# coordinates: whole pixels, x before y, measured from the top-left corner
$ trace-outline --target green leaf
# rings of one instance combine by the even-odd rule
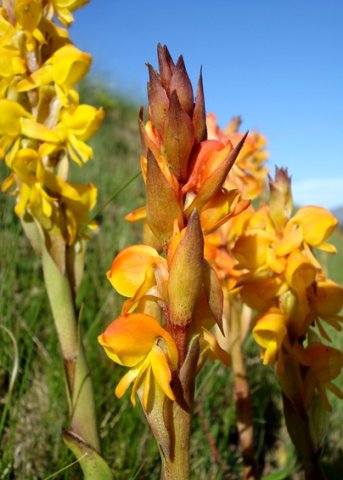
[[[82,441],[82,439],[72,432],[68,431],[63,431],[63,437],[64,441],[78,460],[82,469],[84,476],[84,480],[113,480],[112,473],[108,465],[98,452]]]
[[[290,473],[288,469],[285,469],[281,470],[265,476],[263,476],[261,480],[283,480],[290,476],[289,475]]]

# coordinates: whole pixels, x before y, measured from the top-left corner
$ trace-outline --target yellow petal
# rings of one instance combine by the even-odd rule
[[[316,275],[316,270],[310,260],[298,251],[296,251],[291,253],[287,259],[287,264],[285,273],[285,277],[287,282],[293,289],[297,291],[302,292],[310,285],[314,282]]]
[[[126,221],[131,222],[136,222],[147,219],[146,218],[146,208],[145,206],[136,209],[124,217]]]
[[[52,142],[57,143],[60,141],[59,137],[53,131],[42,124],[38,123],[31,119],[26,118],[22,118],[20,121],[21,133],[29,138],[41,140],[48,142]]]
[[[286,326],[287,318],[283,313],[277,310],[271,310],[269,313],[259,318],[252,332],[255,340],[265,351],[264,364],[273,363],[276,359],[276,355],[287,335],[287,330]]]
[[[317,281],[316,288],[315,303],[318,314],[320,316],[334,315],[338,314],[343,307],[343,287],[337,283],[333,281],[328,279]]]
[[[41,0],[15,0],[15,16],[17,21],[22,25],[23,29],[32,32],[36,27],[40,21],[42,14],[42,4]]]
[[[171,379],[171,371],[165,354],[161,348],[155,344],[151,352],[151,363],[153,374],[157,382],[160,386],[164,392],[171,400],[175,400],[175,397],[170,385]]]
[[[337,220],[332,213],[324,208],[315,206],[310,206],[299,209],[290,222],[297,224],[301,227],[304,239],[310,246],[318,246],[327,239],[338,224]]]
[[[12,100],[4,99],[0,99],[0,135],[8,135],[13,137],[17,137],[21,132],[21,126],[20,119],[23,117],[30,118],[33,116],[28,112],[18,103]]]
[[[130,369],[122,378],[118,384],[117,385],[115,390],[115,394],[117,398],[122,398],[122,397],[125,393],[129,387],[131,383],[133,383],[137,376],[139,372],[139,369]]]
[[[205,344],[207,348],[211,354],[212,360],[220,360],[225,366],[229,365],[229,357],[228,353],[221,348],[216,338],[210,331],[203,327],[202,326],[202,331],[201,344],[203,349]]]
[[[287,224],[283,238],[279,242],[276,247],[275,250],[276,255],[280,256],[284,256],[289,254],[290,252],[299,247],[303,239],[302,230],[299,228],[293,226],[289,227]]]

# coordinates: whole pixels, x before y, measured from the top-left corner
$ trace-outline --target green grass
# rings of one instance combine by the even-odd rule
[[[18,352],[18,371],[11,396],[7,393],[16,355],[13,342],[7,331],[0,328],[0,480],[11,479],[25,480],[53,478],[75,480],[82,478],[79,468],[61,440],[61,429],[67,425],[67,406],[65,398],[64,373],[43,282],[40,261],[34,255],[13,212],[13,200],[7,196],[0,195],[1,246],[0,267],[0,322],[12,333]],[[98,217],[100,228],[89,243],[85,274],[77,301],[83,305],[82,329],[93,379],[104,455],[115,473],[115,479],[159,479],[160,469],[158,450],[139,407],[133,408],[127,395],[121,400],[116,399],[113,391],[124,370],[108,361],[95,338],[119,312],[121,300],[106,280],[106,273],[115,254],[127,245],[140,241],[141,234],[140,227],[127,224],[123,219],[124,215],[144,203],[144,187],[141,179],[137,178],[114,199]],[[198,378],[191,452],[193,479],[239,479],[241,471],[241,461],[237,446],[237,436],[230,369],[217,364],[208,364]],[[137,122],[138,107],[117,96],[112,100],[105,88],[84,85],[80,91],[89,103],[106,105],[107,115],[103,126],[93,142],[95,158],[82,169],[72,167],[72,177],[75,181],[94,182],[99,188],[99,206],[103,204],[139,171],[140,146]],[[246,347],[248,371],[253,395],[257,450],[266,475],[274,473],[287,461],[290,467],[288,478],[298,479],[296,457],[284,428],[280,411],[279,390],[272,370],[261,366],[257,348],[250,338]],[[332,398],[333,410],[324,458],[331,479],[340,478],[338,466],[343,457],[340,440],[343,436],[343,402]],[[343,236],[336,235],[334,241],[341,244],[340,256],[323,258],[332,276],[337,280],[343,280]],[[5,174],[5,167],[1,165],[1,179]],[[342,337],[336,336],[336,341],[342,344]],[[65,471],[52,476],[65,467]]]

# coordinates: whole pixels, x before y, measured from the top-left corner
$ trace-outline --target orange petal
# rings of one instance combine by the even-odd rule
[[[115,362],[130,367],[137,366],[149,353],[157,339],[161,338],[165,340],[168,353],[170,359],[173,365],[177,360],[177,350],[174,341],[170,335],[159,323],[154,317],[141,313],[132,313],[134,314],[121,315],[108,326],[104,333],[98,337],[98,341],[104,348],[107,355]]]
[[[145,245],[135,245],[126,248],[120,252],[114,260],[110,269],[107,273],[107,277],[115,289],[122,295],[128,297],[133,297],[140,286],[144,281],[147,269],[151,266],[154,260],[156,261],[160,258],[157,251],[153,248]]]

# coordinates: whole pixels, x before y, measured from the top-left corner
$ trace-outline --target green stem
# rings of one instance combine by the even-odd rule
[[[178,403],[174,402],[172,412],[173,410],[173,424],[174,448],[171,456],[163,459],[163,465],[161,479],[164,480],[185,480],[189,479],[190,471],[190,436],[192,417],[192,412],[188,411],[181,407]]]
[[[75,311],[75,306],[69,280],[66,274],[63,275],[47,251],[43,246],[42,257],[43,271],[46,288],[50,303],[57,332],[65,368],[70,398],[71,419],[70,426],[71,430],[82,438],[83,441],[97,451],[99,451],[100,447],[95,417],[95,408],[92,384],[84,352],[83,346],[80,340],[78,322]]]
[[[191,342],[184,362],[177,376],[174,381],[174,389],[176,396],[176,401],[172,402],[169,412],[170,417],[168,421],[172,447],[169,455],[162,455],[162,469],[161,480],[188,480],[190,476],[190,444],[191,428],[193,412],[196,369],[200,351],[199,346],[198,339],[194,338]],[[168,416],[167,411],[164,416]]]

